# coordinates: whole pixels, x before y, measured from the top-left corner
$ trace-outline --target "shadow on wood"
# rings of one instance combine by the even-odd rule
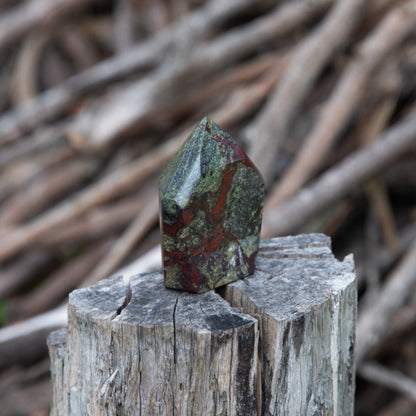
[[[356,286],[352,256],[339,263],[332,255],[329,238],[319,234],[269,239],[261,243],[254,275],[219,289],[200,295],[165,289],[163,282],[163,272],[157,271],[134,276],[127,291],[121,277],[107,280],[95,286],[74,291],[69,298],[68,329],[54,332],[49,337],[53,391],[52,415],[240,415],[353,415],[355,379],[354,368],[354,353],[356,306]]]

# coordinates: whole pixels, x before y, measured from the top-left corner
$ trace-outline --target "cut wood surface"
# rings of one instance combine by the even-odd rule
[[[128,279],[118,277],[104,281],[95,286],[74,291],[69,297],[67,334],[53,332],[48,341],[52,365],[53,396],[52,415],[190,415],[352,415],[354,399],[354,336],[356,309],[356,288],[352,257],[341,262],[335,259],[331,251],[329,238],[320,234],[310,234],[262,241],[254,275],[226,286],[218,292],[212,291],[199,295],[165,289],[162,271],[143,273]]]

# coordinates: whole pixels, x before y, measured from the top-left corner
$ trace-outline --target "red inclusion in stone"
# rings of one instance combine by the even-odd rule
[[[159,181],[161,220],[162,250],[165,279],[165,283],[167,287],[200,293],[228,283],[253,273],[258,249],[264,193],[264,186],[261,176],[249,158],[231,137],[212,121],[206,118],[197,127],[162,173]],[[199,174],[195,167],[199,168]]]

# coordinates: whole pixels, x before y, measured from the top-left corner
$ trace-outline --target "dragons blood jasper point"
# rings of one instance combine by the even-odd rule
[[[159,179],[160,215],[163,263],[166,287],[200,293],[226,284],[253,273],[259,242],[264,196],[264,185],[260,174],[249,158],[231,137],[210,119],[204,118],[188,138],[164,170]]]

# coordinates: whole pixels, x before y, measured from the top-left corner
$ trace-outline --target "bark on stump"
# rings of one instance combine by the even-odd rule
[[[356,308],[356,284],[351,255],[341,263],[332,255],[329,238],[319,234],[270,239],[261,243],[254,275],[205,294],[191,294],[163,288],[163,272],[157,271],[138,275],[132,278],[127,293],[121,277],[105,281],[95,286],[74,291],[69,297],[67,333],[56,331],[49,336],[53,393],[52,415],[202,415],[248,416],[253,415],[352,415],[355,389],[354,354]]]

